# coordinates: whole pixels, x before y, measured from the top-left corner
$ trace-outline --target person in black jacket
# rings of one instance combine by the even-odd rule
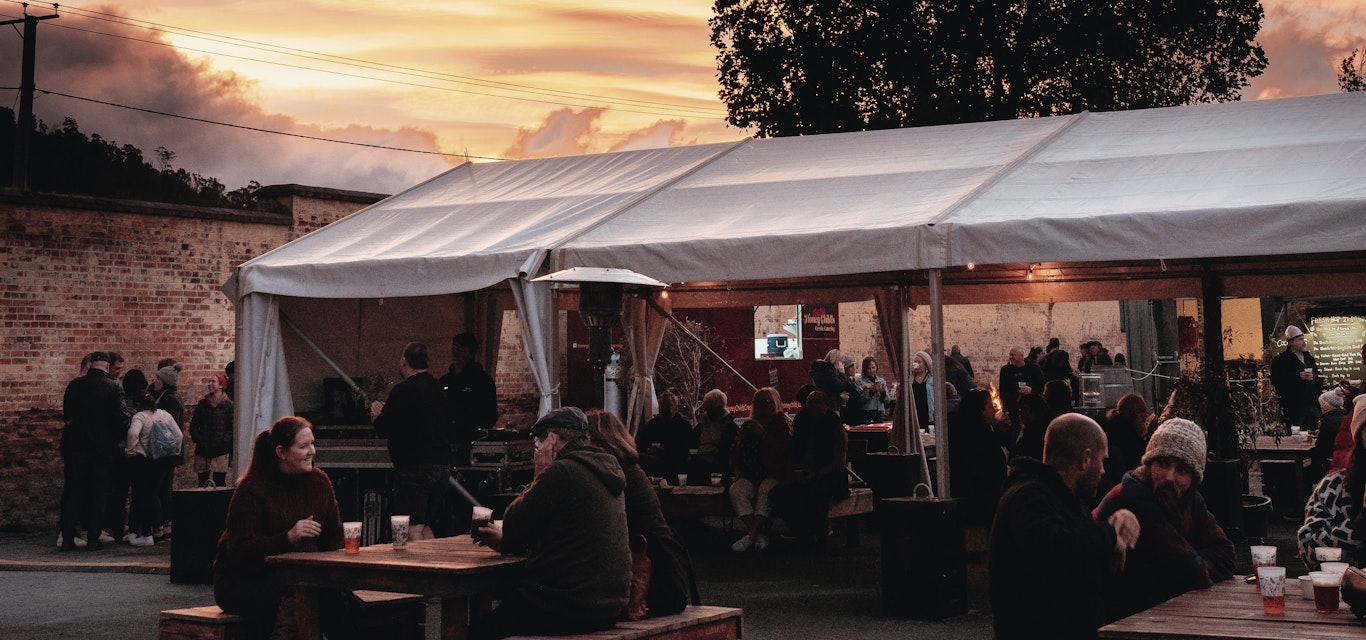
[[[1303,331],[1293,324],[1286,328],[1285,334],[1288,344],[1285,351],[1273,358],[1270,369],[1270,377],[1280,402],[1283,420],[1287,428],[1293,425],[1302,427],[1306,431],[1317,430],[1320,416],[1319,397],[1323,390],[1323,381],[1313,355],[1307,352],[1306,339]]]
[[[1130,510],[1118,510],[1102,522],[1094,521],[1082,503],[1095,494],[1107,454],[1107,439],[1098,424],[1082,414],[1066,414],[1052,421],[1047,430],[1043,462],[1025,456],[1014,461],[991,531],[988,567],[989,592],[997,640],[1024,638],[1094,638],[1105,619],[1104,587],[1107,574],[1121,567],[1127,552],[1138,540],[1139,522]]]
[[[60,451],[64,464],[64,482],[59,521],[61,532],[61,550],[66,551],[77,549],[77,527],[83,525],[87,528],[86,549],[94,550],[102,547],[100,536],[106,498],[105,494],[110,469],[120,452],[124,433],[124,418],[122,389],[108,374],[111,359],[106,352],[94,352],[89,355],[89,370],[68,384],[63,397],[63,427],[60,443]]]
[[[457,464],[468,463],[471,443],[478,437],[479,431],[494,428],[499,414],[497,404],[495,382],[482,366],[473,359],[478,349],[478,340],[468,332],[453,336],[451,346],[451,363],[447,373],[439,379],[446,397],[451,428],[449,438],[455,457]]]
[[[377,434],[388,439],[388,448],[394,468],[394,514],[410,514],[410,538],[414,540],[432,539],[430,504],[443,491],[450,473],[451,447],[446,435],[449,422],[446,411],[446,402],[441,386],[428,372],[428,352],[425,344],[414,342],[406,345],[399,364],[399,370],[404,379],[391,390],[387,402],[372,401],[370,412]]]

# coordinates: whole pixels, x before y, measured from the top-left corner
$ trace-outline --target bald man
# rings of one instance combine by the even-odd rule
[[[1109,444],[1099,424],[1082,414],[1069,413],[1052,420],[1045,433],[1044,461],[1026,457],[1015,459],[991,530],[988,575],[996,638],[1094,638],[1105,619],[1104,585],[1108,577],[1123,566],[1125,556],[1138,540],[1139,522],[1129,510],[1117,510],[1101,523],[1093,519],[1083,503],[1094,496],[1104,469]]]

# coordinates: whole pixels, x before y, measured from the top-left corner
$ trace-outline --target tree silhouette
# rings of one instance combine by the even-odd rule
[[[121,146],[96,134],[87,135],[81,132],[75,119],[67,118],[56,128],[39,121],[30,138],[29,167],[29,187],[32,191],[84,195],[242,209],[258,209],[263,207],[254,194],[262,186],[253,180],[246,186],[230,192],[217,179],[175,168],[172,164],[176,153],[159,146],[154,155],[161,168],[155,168],[145,159],[141,150],[131,145]],[[0,186],[11,184],[16,128],[14,111],[0,107]]]
[[[760,137],[865,130],[1166,106],[1239,99],[1239,91],[1264,70],[1268,60],[1255,40],[1264,12],[1258,0],[1016,0],[1012,2],[984,0],[716,0],[711,41],[718,51],[718,73],[731,125],[753,129]]]
[[[1359,48],[1352,51],[1350,55],[1341,61],[1337,78],[1340,88],[1344,92],[1362,91],[1366,89],[1366,52],[1366,48]]]

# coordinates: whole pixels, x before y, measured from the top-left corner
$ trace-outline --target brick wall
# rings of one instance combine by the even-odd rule
[[[233,358],[234,311],[219,287],[237,265],[380,198],[376,195],[285,187],[269,187],[263,194],[292,209],[300,224],[288,213],[256,213],[66,196],[0,196],[4,240],[0,244],[0,334],[4,347],[0,357],[0,497],[0,529],[32,530],[55,527],[61,483],[61,460],[57,449],[64,386],[77,374],[81,357],[95,349],[121,352],[130,367],[150,372],[159,358],[173,357],[185,364],[180,379],[181,395],[192,408],[210,377]],[[188,465],[180,468],[177,482],[183,487],[193,475]]]

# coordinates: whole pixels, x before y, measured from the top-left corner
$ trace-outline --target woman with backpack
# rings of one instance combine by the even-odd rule
[[[133,400],[137,411],[131,418],[125,446],[125,455],[129,458],[130,474],[132,481],[132,501],[130,513],[130,544],[134,546],[154,546],[153,533],[162,522],[166,509],[160,497],[159,487],[174,470],[174,461],[181,451],[183,435],[176,421],[166,410],[157,408],[155,399],[147,392]]]

